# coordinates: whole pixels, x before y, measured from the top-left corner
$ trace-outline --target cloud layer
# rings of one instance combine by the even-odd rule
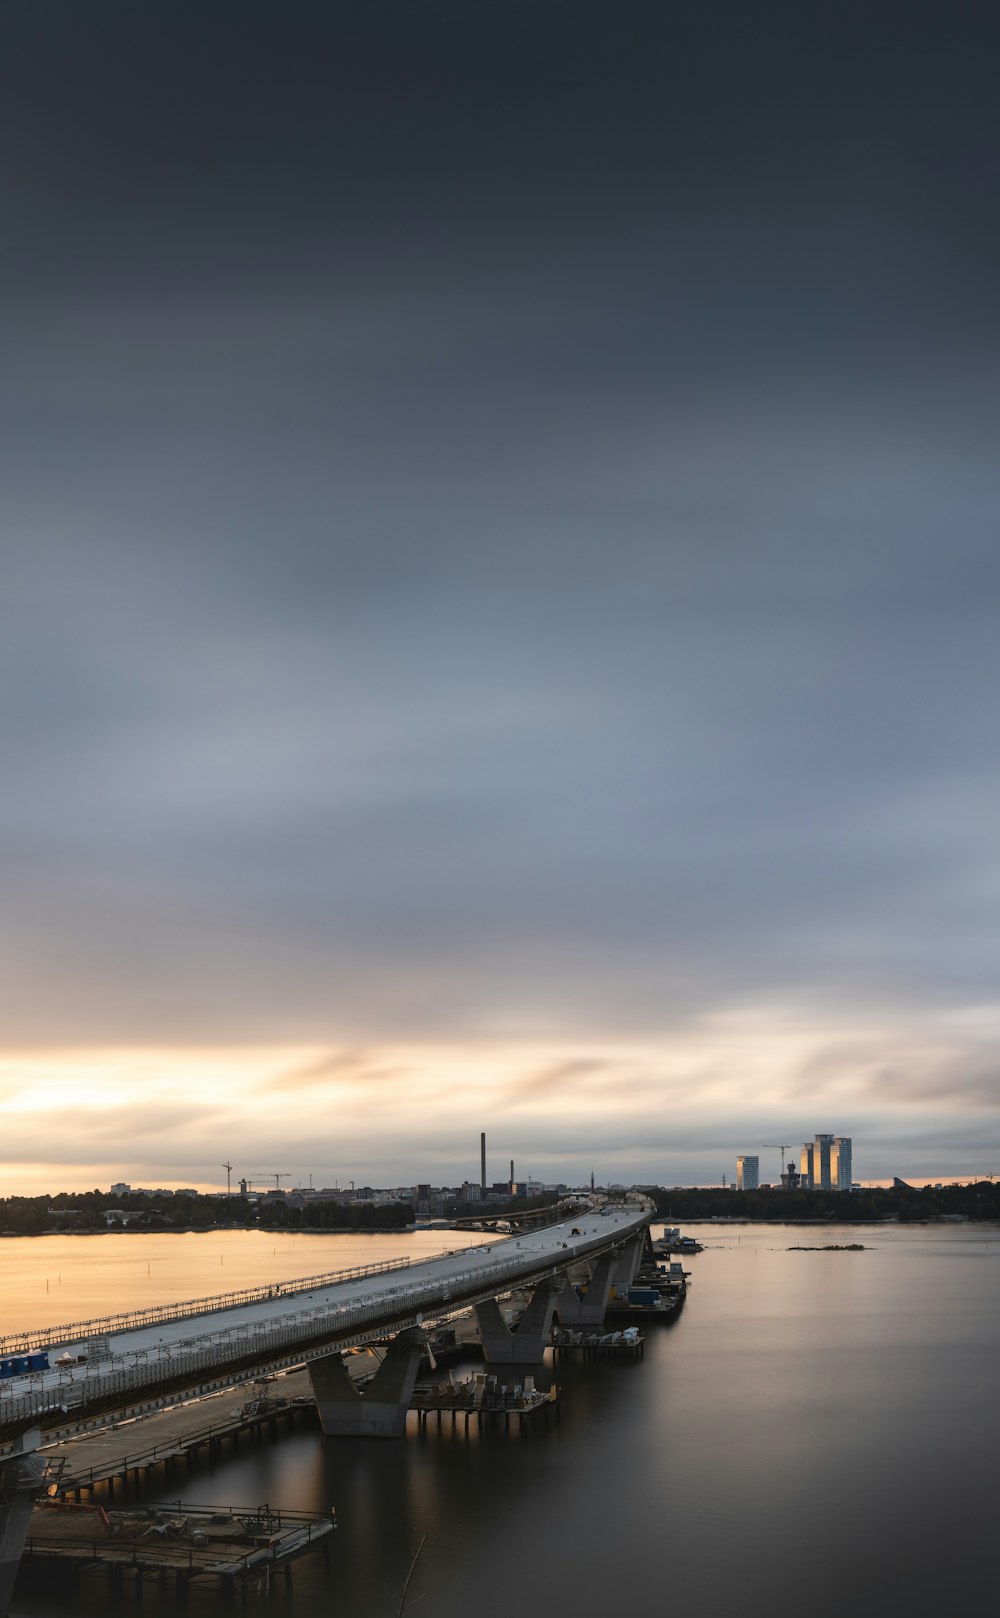
[[[102,1056],[115,1099],[81,1111],[84,1129],[157,1165],[177,1074],[200,1070],[214,1090],[185,1104],[222,1139],[312,1145],[286,1108],[333,1085],[330,1129],[376,1173],[411,1179],[437,1155],[456,1169],[485,1106],[510,1121],[511,1151],[587,1169],[601,1145],[651,1178],[682,1126],[703,1178],[717,1149],[828,1126],[816,1108],[842,1097],[852,1114],[829,1124],[885,1142],[877,1174],[929,1114],[956,1172],[979,1167],[983,1114],[997,1103],[998,671],[996,215],[986,203],[1000,154],[982,119],[996,40],[970,10],[929,8],[924,28],[882,28],[866,8],[757,26],[666,6],[553,9],[376,5],[351,24],[308,5],[277,27],[270,7],[144,8],[109,53],[69,6],[54,31],[22,10],[6,111],[18,136],[5,187],[12,242],[2,272],[0,705],[3,1024],[12,1064],[32,1084]],[[230,1050],[272,1079],[246,1113]],[[152,1055],[119,1128],[132,1050]],[[76,1124],[45,1160],[77,1162]]]

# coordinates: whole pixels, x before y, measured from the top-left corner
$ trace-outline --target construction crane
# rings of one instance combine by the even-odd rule
[[[249,1174],[259,1178],[274,1179],[276,1191],[280,1189],[280,1179],[290,1177],[289,1173],[285,1171],[280,1172],[272,1171],[249,1171]],[[252,1184],[248,1175],[248,1184]]]
[[[220,1165],[227,1171],[227,1196],[231,1195],[231,1176],[233,1165],[229,1162],[224,1162]]]
[[[792,1143],[762,1143],[765,1147],[779,1150],[781,1154],[781,1173],[783,1178],[785,1172],[785,1153],[791,1150]]]

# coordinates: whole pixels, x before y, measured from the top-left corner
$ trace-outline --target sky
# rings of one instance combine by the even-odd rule
[[[640,1181],[717,1184],[739,1153],[798,1143],[820,1130],[852,1135],[858,1179],[1000,1172],[1000,532],[998,235],[1000,30],[985,4],[746,5],[468,0],[99,4],[10,0],[2,20],[0,334],[0,1194],[131,1183],[224,1187],[223,1162],[324,1184],[456,1183],[478,1176],[479,1130],[488,1131],[491,1176]]]

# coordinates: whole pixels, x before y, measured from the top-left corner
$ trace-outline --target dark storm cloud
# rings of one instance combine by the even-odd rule
[[[366,1043],[404,1036],[592,1037],[687,1033],[730,1004],[809,1004],[830,1020],[982,1005],[995,1000],[997,828],[998,401],[996,32],[974,7],[745,8],[527,5],[100,7],[8,7],[0,452],[4,545],[0,686],[6,1026],[15,1045],[259,1040],[355,1050],[277,1081],[285,1092],[383,1070]],[[990,1099],[978,1062],[896,1082],[880,1049],[857,1054],[875,1095],[938,1089]],[[601,1085],[572,1055],[524,1073],[527,1092]],[[634,1069],[612,1054],[608,1091]]]

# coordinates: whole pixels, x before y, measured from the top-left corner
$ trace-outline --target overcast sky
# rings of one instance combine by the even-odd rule
[[[377,1184],[477,1176],[479,1129],[489,1131],[492,1178],[516,1164],[543,1177],[716,1182],[738,1152],[827,1130],[854,1136],[856,1176],[966,1174],[1000,1169],[1000,544],[997,31],[981,5],[740,6],[477,0],[296,4],[12,2],[3,9],[0,410],[0,848],[5,1191],[96,1183],[224,1184],[219,1162]]]

